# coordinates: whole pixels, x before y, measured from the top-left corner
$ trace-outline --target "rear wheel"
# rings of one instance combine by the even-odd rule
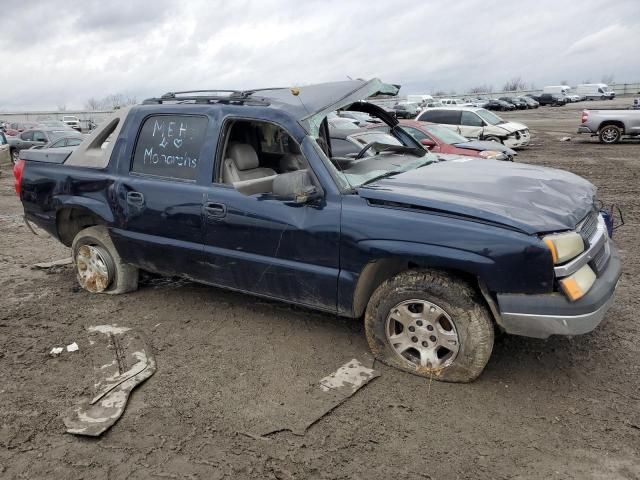
[[[613,144],[619,142],[621,138],[622,134],[622,130],[618,126],[614,125],[607,125],[600,128],[599,133],[599,139],[601,143],[608,144]]]
[[[442,272],[410,271],[400,274],[385,282],[375,291],[369,302],[365,316],[365,327],[368,343],[375,356],[386,364],[414,374],[450,382],[471,382],[479,376],[490,358],[494,339],[494,327],[490,316],[478,294],[467,284]]]
[[[13,149],[12,151],[11,149],[11,160],[14,165],[19,159],[19,152],[17,149]]]
[[[119,294],[136,290],[138,285],[138,269],[123,262],[113,244],[106,228],[102,226],[93,226],[80,231],[73,240],[72,253],[77,279],[82,288],[93,293]]]

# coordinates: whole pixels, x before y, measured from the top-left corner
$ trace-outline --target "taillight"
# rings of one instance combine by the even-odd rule
[[[588,112],[587,110],[583,110],[581,118],[581,123],[586,123],[586,122],[588,118]]]
[[[13,168],[14,178],[14,184],[15,190],[17,195],[20,196],[21,190],[21,185],[22,177],[25,165],[25,161],[19,158],[15,163]]]

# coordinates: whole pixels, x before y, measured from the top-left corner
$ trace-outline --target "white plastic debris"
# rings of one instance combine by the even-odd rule
[[[52,356],[58,356],[63,351],[63,347],[53,347],[49,354]]]
[[[72,342],[74,343],[67,345],[66,350],[67,348],[67,352],[73,352],[78,350],[79,348],[76,342]]]

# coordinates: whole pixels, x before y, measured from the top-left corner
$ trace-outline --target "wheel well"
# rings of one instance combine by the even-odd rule
[[[623,122],[615,120],[610,120],[601,123],[598,130],[599,130],[606,126],[612,125],[620,127],[624,133],[625,128]]]
[[[100,225],[106,223],[97,215],[81,208],[69,207],[58,210],[56,221],[58,236],[61,242],[66,246],[70,247],[77,233],[86,228],[91,226]]]
[[[382,259],[371,262],[365,266],[360,276],[354,293],[353,306],[354,317],[358,318],[363,315],[370,298],[375,290],[385,281],[404,271],[418,269],[429,269],[429,267],[424,265],[420,265],[414,262],[402,259]],[[457,278],[466,282],[473,288],[479,291],[478,283],[478,279],[473,275],[463,271],[438,267],[437,271],[443,271]]]

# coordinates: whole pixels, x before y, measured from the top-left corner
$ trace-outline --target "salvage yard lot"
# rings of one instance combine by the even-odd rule
[[[588,102],[501,114],[506,119],[521,121],[532,130],[532,145],[519,153],[518,161],[566,169],[586,178],[598,187],[601,200],[621,207],[627,224],[614,235],[623,257],[624,270],[616,299],[604,325],[584,337],[539,340],[516,337],[498,337],[488,369],[472,384],[446,384],[415,376],[375,363],[382,375],[298,436],[285,428],[307,411],[307,396],[321,379],[354,357],[364,362],[369,358],[362,323],[178,280],[145,277],[139,291],[121,296],[95,296],[79,289],[71,269],[31,270],[31,264],[70,256],[67,249],[53,240],[34,237],[21,222],[21,206],[13,191],[11,172],[5,167],[0,178],[0,256],[2,296],[0,300],[0,477],[5,478],[398,478],[464,479],[505,478],[640,478],[640,298],[640,261],[636,252],[640,241],[640,143],[633,140],[609,147],[575,133],[581,109],[630,104],[629,98],[610,102]],[[111,323],[141,329],[152,346],[159,371],[133,393],[123,418],[98,440],[66,435],[60,415],[90,391],[92,362],[86,328]],[[77,342],[80,351],[49,357],[50,348]]]

